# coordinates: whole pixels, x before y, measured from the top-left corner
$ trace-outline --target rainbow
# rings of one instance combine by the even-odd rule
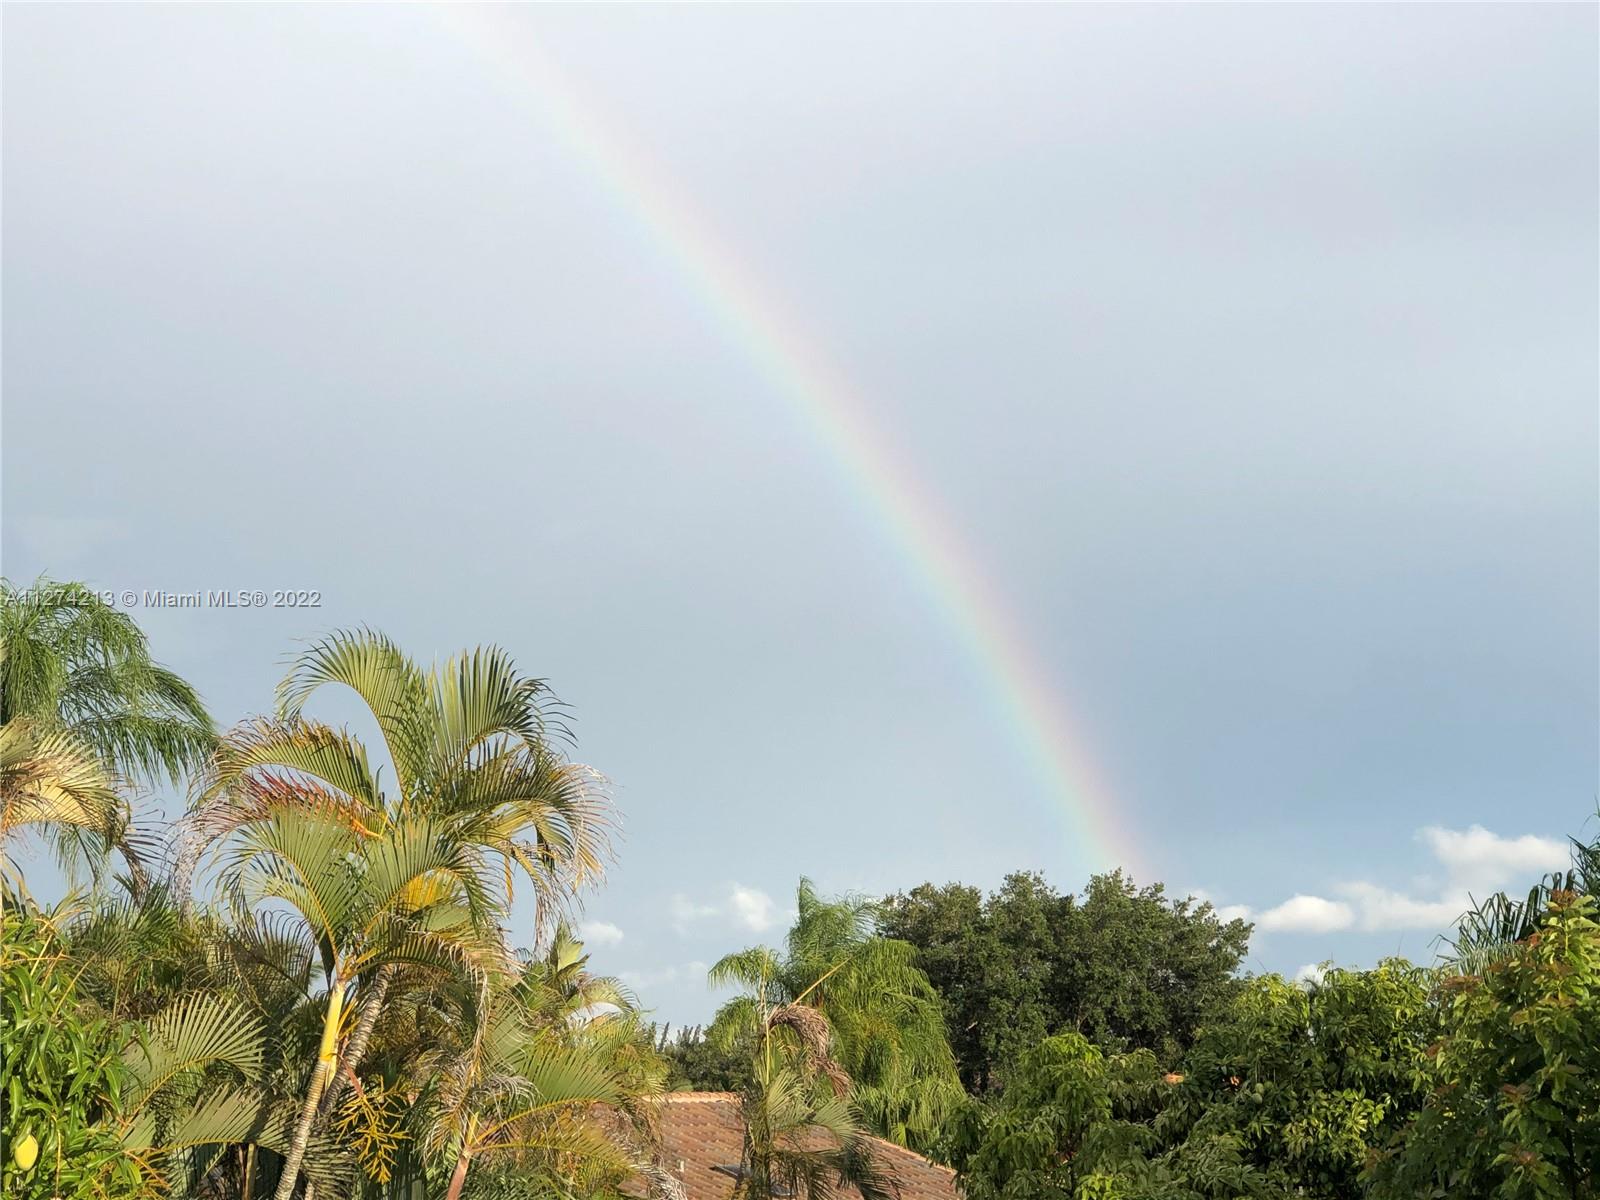
[[[867,421],[850,385],[801,334],[801,325],[746,270],[740,259],[641,147],[627,137],[540,47],[527,26],[505,19],[512,6],[461,5],[430,9],[447,29],[493,70],[492,83],[535,114],[542,126],[585,166],[618,210],[630,219],[736,345],[748,354],[835,464],[844,484],[883,527],[884,536],[970,659],[1000,721],[1061,812],[1077,868],[1093,871],[1115,865],[1137,867],[1115,800],[1082,747],[1066,704],[1028,649],[1028,641],[955,526],[888,439]]]

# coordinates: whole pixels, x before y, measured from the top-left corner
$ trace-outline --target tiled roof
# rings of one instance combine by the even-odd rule
[[[714,1168],[721,1166],[737,1166],[742,1161],[743,1129],[738,1094],[690,1092],[669,1094],[662,1099],[658,1120],[661,1164],[683,1183],[686,1200],[731,1200],[736,1180]],[[874,1151],[882,1168],[894,1178],[902,1200],[960,1200],[954,1172],[890,1142],[873,1139]],[[840,1200],[858,1200],[858,1194],[852,1188],[841,1188]],[[645,1195],[641,1180],[624,1189],[635,1196]]]

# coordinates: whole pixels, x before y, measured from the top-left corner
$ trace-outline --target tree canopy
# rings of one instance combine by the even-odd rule
[[[152,664],[137,628],[52,584],[41,597],[8,589],[3,631],[9,706],[0,728],[0,1016],[0,1188],[31,1200],[421,1200],[613,1200],[626,1179],[643,1180],[650,1200],[683,1200],[652,1141],[652,1104],[666,1086],[737,1091],[744,1125],[737,1200],[890,1199],[879,1137],[955,1164],[970,1200],[1407,1200],[1423,1197],[1595,1200],[1600,1144],[1600,842],[1573,842],[1573,868],[1544,878],[1523,898],[1491,896],[1464,918],[1441,963],[1329,970],[1314,983],[1240,974],[1251,926],[1112,871],[1065,895],[1036,873],[1011,874],[997,890],[925,884],[884,900],[822,895],[804,878],[784,943],[729,952],[710,978],[740,988],[706,1032],[658,1033],[618,981],[596,974],[563,917],[609,861],[609,809],[593,771],[566,758],[569,737],[550,691],[491,646],[424,667],[368,629],[330,635],[295,658],[271,709],[213,739],[189,687]],[[31,829],[130,870],[47,908],[28,893],[9,841]],[[191,810],[172,827],[140,829],[129,798],[136,777],[189,772]],[[375,745],[307,714],[308,703],[333,687],[354,694],[380,732]],[[533,950],[515,950],[507,928],[517,886],[534,893]]]
[[[972,886],[924,884],[884,902],[884,934],[917,947],[915,960],[940,995],[963,1083],[976,1095],[1002,1089],[1012,1065],[1048,1035],[1072,1030],[1113,1051],[1147,1048],[1172,1062],[1192,1041],[1204,1014],[1233,995],[1251,928],[1245,921],[1222,921],[1209,903],[1168,899],[1161,884],[1140,887],[1119,871],[1092,878],[1081,896],[1060,894],[1036,873],[1013,873],[988,897]]]

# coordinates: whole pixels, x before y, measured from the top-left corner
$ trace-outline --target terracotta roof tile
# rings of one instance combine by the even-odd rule
[[[683,1181],[687,1200],[731,1200],[735,1182],[732,1177],[714,1169],[721,1165],[736,1166],[742,1159],[743,1132],[738,1095],[731,1093],[671,1093],[662,1099],[659,1120],[662,1165]],[[874,1138],[875,1151],[900,1188],[901,1200],[961,1200],[954,1171],[931,1162],[912,1151]],[[635,1179],[623,1188],[631,1195],[644,1196],[643,1182]],[[847,1200],[859,1200],[854,1189],[842,1189],[841,1196]]]

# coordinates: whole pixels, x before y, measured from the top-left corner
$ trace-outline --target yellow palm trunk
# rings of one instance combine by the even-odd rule
[[[338,980],[337,971],[331,981],[319,1052],[299,1118],[283,1166],[274,1200],[290,1200],[296,1184],[320,1097],[336,1068],[337,1040],[343,1007],[345,986]]]
[[[344,988],[340,986],[331,990],[323,1028],[317,1064],[312,1084],[317,1100],[334,1075],[336,1069],[337,1043],[344,1002]]]

